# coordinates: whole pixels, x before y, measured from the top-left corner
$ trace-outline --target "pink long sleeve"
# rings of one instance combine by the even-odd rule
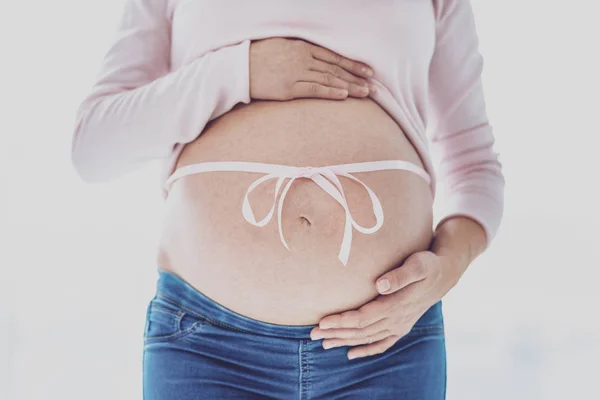
[[[498,230],[503,212],[504,180],[494,145],[494,137],[487,116],[481,80],[483,59],[478,49],[478,39],[470,0],[395,1],[381,0],[345,0],[337,10],[338,18],[331,18],[331,1],[234,0],[230,1],[126,0],[126,7],[114,42],[105,56],[97,81],[78,109],[72,144],[72,161],[80,176],[88,182],[109,181],[154,159],[163,159],[164,165],[160,179],[161,187],[172,172],[184,147],[198,136],[209,121],[229,111],[236,103],[250,103],[249,51],[250,41],[268,37],[292,37],[304,39],[370,65],[375,71],[374,79],[382,86],[372,97],[394,118],[414,145],[432,179],[431,189],[434,195],[437,180],[445,187],[441,204],[446,210],[440,222],[457,215],[468,216],[483,225],[489,245]],[[441,161],[436,167],[431,152]],[[361,29],[357,30],[355,21],[361,21]]]
[[[441,0],[436,2],[435,16],[437,25],[435,49],[430,67],[429,99],[431,124],[427,133],[431,140],[433,152],[437,153],[441,161],[437,179],[445,184],[446,197],[443,204],[446,211],[440,223],[451,217],[460,215],[469,217],[480,223],[486,232],[488,246],[494,237],[499,227],[503,212],[504,194],[504,181],[497,155],[493,149],[495,140],[488,120],[482,87],[481,74],[483,66],[483,59],[478,49],[478,40],[471,4],[469,0]]]
[[[249,103],[249,39],[208,52],[174,71],[170,71],[171,37],[171,23],[168,15],[167,0],[126,0],[126,6],[114,41],[104,58],[97,79],[90,93],[82,102],[77,111],[75,131],[72,142],[72,161],[76,170],[83,180],[90,182],[106,181],[120,176],[153,159],[169,157],[177,143],[188,143],[198,136],[207,122],[226,112],[239,102]]]

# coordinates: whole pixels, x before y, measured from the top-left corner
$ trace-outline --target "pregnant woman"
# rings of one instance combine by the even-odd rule
[[[158,158],[165,163],[160,182],[165,201],[165,216],[157,258],[158,276],[156,294],[148,306],[144,332],[143,383],[144,399],[436,399],[445,398],[446,364],[441,300],[494,237],[502,215],[504,181],[484,103],[481,78],[482,64],[471,6],[468,0],[254,0],[128,0],[115,38],[104,59],[95,84],[78,109],[72,151],[74,167],[86,182],[107,182]],[[432,205],[437,181],[445,183],[444,215],[434,224]],[[440,161],[435,175],[431,153],[438,152]]]

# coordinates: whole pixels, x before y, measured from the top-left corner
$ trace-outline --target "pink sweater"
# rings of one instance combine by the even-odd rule
[[[488,245],[496,234],[503,212],[504,179],[497,156],[493,149],[494,137],[487,117],[481,79],[483,60],[480,53],[470,0],[252,0],[126,0],[126,5],[114,41],[105,56],[95,83],[78,108],[72,144],[72,162],[82,179],[89,182],[109,181],[155,159],[165,160],[161,185],[171,173],[185,144],[195,140],[209,121],[227,112],[237,103],[249,103],[249,46],[251,40],[277,36],[301,38],[367,64],[373,68],[378,91],[371,95],[401,126],[415,146],[432,178],[432,190],[435,190],[436,177],[431,159],[431,150],[441,159],[436,176],[446,185],[445,214],[439,223],[452,216],[463,215],[478,221],[486,231]]]

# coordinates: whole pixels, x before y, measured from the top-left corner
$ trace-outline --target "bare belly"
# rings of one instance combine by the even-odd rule
[[[282,228],[289,250],[280,242],[276,217],[264,227],[253,226],[243,218],[241,201],[251,183],[265,174],[243,172],[209,172],[183,177],[174,183],[166,201],[164,222],[158,255],[159,268],[174,272],[212,300],[245,316],[270,323],[290,325],[315,324],[326,315],[357,308],[376,297],[375,280],[383,273],[394,268],[410,253],[428,248],[432,237],[432,198],[427,181],[408,171],[389,170],[353,174],[373,190],[381,202],[385,219],[381,229],[370,235],[354,231],[348,264],[344,266],[337,258],[344,230],[345,213],[341,205],[309,179],[297,179],[287,194],[282,212]],[[208,161],[249,161],[300,166],[319,166],[390,159],[406,160],[422,166],[421,160],[397,123],[372,99],[349,99],[342,101],[304,99],[282,102],[255,102],[237,107],[209,124],[198,138],[186,146],[178,161],[177,167]],[[353,217],[362,226],[372,226],[375,222],[370,199],[362,186],[340,176]],[[258,221],[271,209],[275,186],[274,181],[268,181],[251,193],[249,198]]]

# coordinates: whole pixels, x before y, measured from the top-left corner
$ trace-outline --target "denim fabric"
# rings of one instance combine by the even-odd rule
[[[350,347],[346,346],[326,350],[322,348],[322,340],[310,340],[310,332],[316,325],[281,325],[268,323],[249,318],[224,307],[205,296],[175,274],[159,269],[156,296],[149,302],[144,334],[143,371],[144,400],[251,399],[374,399],[445,400],[446,382],[446,354],[441,301],[434,305],[423,315],[410,332],[382,354],[348,360],[346,354]]]

